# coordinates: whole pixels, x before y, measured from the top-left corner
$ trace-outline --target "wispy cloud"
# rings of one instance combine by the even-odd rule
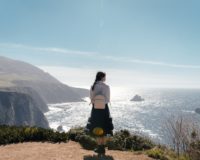
[[[27,45],[10,43],[0,43],[0,47],[15,49],[23,49],[37,52],[49,54],[53,53],[56,54],[57,54],[76,55],[92,57],[93,58],[104,60],[108,60],[112,61],[130,63],[139,64],[150,65],[161,66],[165,67],[189,69],[200,69],[200,65],[195,65],[179,64],[163,62],[159,61],[143,60],[139,59],[135,59],[131,57],[127,57],[123,56],[119,57],[120,56],[106,55],[106,56],[100,53],[96,52],[85,51],[71,50],[65,48],[49,47],[36,47]]]
[[[116,57],[110,56],[106,56],[103,58],[108,59],[114,61],[124,62],[131,63],[145,64],[150,65],[164,66],[167,67],[179,68],[192,69],[200,69],[200,65],[192,65],[178,64],[168,63],[164,62],[154,61],[145,60],[135,59],[124,57]]]
[[[53,53],[68,54],[78,55],[89,56],[95,55],[98,53],[94,52],[85,51],[71,50],[63,48],[49,47],[37,47],[26,45],[21,44],[7,43],[0,43],[0,47],[13,48],[24,49],[28,50],[41,52],[46,53]]]

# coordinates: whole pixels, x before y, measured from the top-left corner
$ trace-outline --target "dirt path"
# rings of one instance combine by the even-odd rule
[[[29,143],[13,144],[4,146],[0,146],[0,160],[99,160],[93,151],[89,151],[82,149],[82,147],[77,143],[71,141],[67,143],[56,144],[46,143],[35,143],[37,142]],[[144,155],[137,155],[133,153],[129,152],[113,151],[106,151],[106,157],[100,159],[103,160],[153,160]]]

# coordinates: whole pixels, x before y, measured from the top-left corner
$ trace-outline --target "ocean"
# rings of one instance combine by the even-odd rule
[[[200,107],[200,89],[146,89],[124,88],[111,88],[111,102],[110,109],[111,115],[113,119],[113,123],[116,131],[123,129],[127,129],[131,132],[136,132],[142,134],[151,138],[159,143],[165,144],[167,143],[167,139],[165,134],[167,121],[173,117],[175,118],[180,116],[188,119],[196,123],[200,123],[200,114],[195,113],[195,109]],[[50,111],[45,114],[49,122],[51,128],[56,129],[60,125],[62,125],[64,130],[67,131],[72,127],[81,126],[85,126],[90,115],[92,105],[89,105],[89,98],[85,97],[86,102],[79,102],[56,104],[49,104]],[[138,102],[130,101],[136,94],[140,95],[145,101]]]

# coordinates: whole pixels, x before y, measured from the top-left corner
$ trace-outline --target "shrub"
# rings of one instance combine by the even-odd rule
[[[190,150],[188,152],[189,157],[193,160],[199,160],[200,154],[200,141],[198,140],[195,141],[190,144]]]
[[[78,128],[73,128],[69,130],[67,134],[68,134],[68,136],[69,140],[70,140],[78,142],[77,136],[78,138],[80,135],[84,135],[85,134],[84,129],[83,127],[76,127]]]
[[[159,160],[191,160],[190,158],[185,155],[179,155],[179,156],[173,151],[165,147],[161,146],[158,146],[154,148],[150,150],[149,150],[146,152],[148,156]]]
[[[90,136],[86,135],[82,135],[78,136],[76,140],[80,143],[83,148],[89,150],[93,150],[96,146],[97,148],[97,144],[95,140],[95,139]]]
[[[169,139],[171,146],[178,156],[185,155],[185,157],[189,157],[190,159],[191,160],[199,160],[200,154],[200,125],[194,121],[190,119],[188,119],[182,116],[178,117],[173,117],[167,121],[166,125],[166,129],[165,131],[166,135]]]
[[[150,149],[154,147],[153,141],[152,143],[148,138],[144,138],[140,136],[136,135],[132,135],[128,130],[122,130],[115,133],[112,139],[107,142],[108,149],[115,150],[131,150],[138,151]],[[86,133],[82,127],[76,127],[78,128],[73,128],[68,132],[68,136],[69,140],[75,141],[80,143],[84,149],[94,149],[97,145],[96,141],[94,136],[91,135]]]
[[[90,135],[86,134],[83,127],[76,127],[78,128],[73,128],[69,130],[68,135],[69,140],[75,141],[80,143],[83,148],[88,150],[92,150],[97,146],[97,142],[96,144],[95,138]]]
[[[154,143],[149,139],[136,135],[134,135],[130,134],[130,132],[126,130],[122,130],[120,131],[115,133],[112,139],[112,140],[107,142],[108,149],[117,150],[132,150],[137,151],[150,149],[154,147]]]
[[[38,141],[42,141],[55,142],[53,143],[60,142],[66,142],[68,139],[68,135],[65,133],[54,132],[52,129],[48,129],[33,127],[24,127],[18,126],[20,127],[14,126],[10,126],[2,125],[4,126],[0,126],[0,145],[4,144],[17,143],[21,142]]]
[[[165,155],[163,150],[162,150],[158,148],[153,148],[155,149],[152,149],[148,151],[147,150],[147,155],[150,157],[161,160],[169,160]]]

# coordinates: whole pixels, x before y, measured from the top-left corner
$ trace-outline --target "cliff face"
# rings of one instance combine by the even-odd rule
[[[36,91],[30,87],[9,87],[7,88],[0,88],[0,91],[4,91],[13,92],[23,93],[28,95],[32,97],[30,98],[32,98],[34,102],[36,107],[38,108],[44,113],[48,111],[49,111],[48,107],[46,103],[44,101]]]
[[[13,125],[19,126],[20,125],[36,126],[44,128],[48,128],[49,126],[47,119],[45,117],[39,108],[36,106],[37,104],[33,99],[33,98],[26,94],[22,93],[13,92],[5,91],[0,91],[0,124]]]

